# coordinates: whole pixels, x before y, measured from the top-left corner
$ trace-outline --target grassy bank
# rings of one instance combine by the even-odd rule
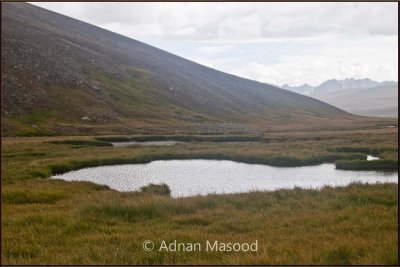
[[[62,144],[78,146],[112,146],[112,144],[110,143],[97,141],[87,140],[61,140],[59,141],[49,141],[49,143],[54,144]]]
[[[199,135],[138,135],[136,136],[118,136],[102,137],[98,137],[95,139],[99,141],[110,142],[119,142],[136,141],[140,142],[149,141],[167,141],[165,140],[188,142],[254,142],[263,140],[261,135]]]
[[[335,164],[337,169],[348,170],[370,170],[391,171],[398,171],[398,161],[394,160],[379,160],[375,161],[355,160],[339,160],[335,162]]]
[[[376,151],[382,160],[397,161],[397,131],[384,129],[375,132],[297,133],[272,134],[263,136],[269,142],[198,142],[169,146],[148,146],[114,147],[99,145],[90,137],[2,138],[2,261],[7,264],[185,264],[189,263],[220,264],[396,264],[398,260],[397,226],[397,202],[398,186],[394,184],[370,185],[353,185],[343,188],[326,188],[322,190],[281,190],[274,192],[256,192],[243,194],[171,199],[165,186],[150,186],[143,188],[142,192],[122,193],[111,190],[107,187],[85,182],[69,182],[47,179],[51,174],[89,166],[112,164],[146,162],[157,159],[186,158],[212,158],[284,166],[308,165],[343,160],[364,159],[367,151]],[[199,242],[203,243],[207,240],[218,240],[222,242],[253,242],[256,238],[259,242],[260,250],[254,253],[202,252],[198,253],[143,251],[142,244],[144,240],[152,240],[157,244],[162,241]],[[344,151],[338,151],[342,147],[352,147]]]
[[[228,160],[252,164],[263,164],[280,167],[291,167],[313,165],[329,162],[334,162],[339,159],[349,159],[353,160],[366,158],[366,156],[362,154],[335,154],[316,157],[304,158],[300,158],[280,156],[272,157],[264,157],[261,155],[256,156],[246,155],[232,155],[221,153],[214,153],[210,152],[206,153],[193,152],[189,153],[183,153],[175,152],[177,153],[159,154],[157,153],[132,157],[116,158],[109,158],[85,160],[75,160],[59,163],[53,163],[48,165],[51,174],[58,174],[82,168],[107,165],[128,164],[137,164],[148,163],[152,161],[159,160],[186,159],[203,159]]]

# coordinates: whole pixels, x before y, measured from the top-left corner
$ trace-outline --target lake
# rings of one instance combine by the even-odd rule
[[[86,168],[59,175],[52,176],[52,178],[70,181],[89,181],[97,184],[106,185],[113,189],[120,191],[136,191],[150,183],[157,184],[165,183],[171,188],[171,197],[184,197],[198,195],[235,193],[254,191],[270,191],[278,189],[299,187],[304,188],[320,188],[327,185],[332,186],[344,186],[353,182],[372,183],[378,183],[398,182],[398,173],[387,173],[372,171],[359,171],[337,170],[334,164],[323,164],[315,166],[289,167],[274,167],[266,165],[241,163],[225,160],[197,160],[159,160],[144,164],[132,164],[105,166]]]

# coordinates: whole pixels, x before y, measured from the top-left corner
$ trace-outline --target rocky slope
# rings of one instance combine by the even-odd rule
[[[376,122],[349,114],[340,109],[309,97],[261,83],[227,74],[198,64],[137,41],[71,18],[24,3],[2,3],[2,49],[1,53],[2,81],[2,135],[81,134],[115,134],[151,132],[243,132],[309,128],[356,127]]]

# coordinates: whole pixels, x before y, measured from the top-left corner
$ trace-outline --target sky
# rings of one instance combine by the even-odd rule
[[[188,2],[180,3],[88,3],[47,3],[33,3],[33,4],[95,25],[146,43],[196,62],[228,73],[255,80],[276,85],[288,84],[295,87],[305,83],[315,86],[329,79],[368,78],[378,81],[392,80],[398,82],[398,3],[227,3],[192,3]]]

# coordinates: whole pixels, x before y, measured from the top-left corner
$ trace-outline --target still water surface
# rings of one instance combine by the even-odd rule
[[[247,192],[256,190],[263,191],[268,191],[277,189],[298,187],[305,188],[320,188],[326,185],[335,186],[345,186],[352,182],[373,183],[397,182],[399,173],[386,173],[371,171],[354,171],[336,170],[334,164],[323,164],[315,166],[291,167],[274,167],[266,165],[240,163],[226,160],[161,160],[143,164],[133,164],[105,166],[86,168],[51,177],[68,181],[88,181],[108,186],[113,189],[120,191],[136,191],[150,183],[157,184],[165,183],[171,188],[171,197],[182,197],[198,195],[234,193]]]

